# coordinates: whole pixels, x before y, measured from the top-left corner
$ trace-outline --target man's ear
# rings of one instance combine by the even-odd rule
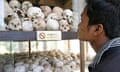
[[[97,36],[103,33],[104,32],[103,25],[101,24],[97,24],[96,26],[95,24],[94,35]]]

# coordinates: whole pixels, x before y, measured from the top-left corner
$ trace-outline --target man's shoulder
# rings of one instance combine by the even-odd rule
[[[120,46],[115,46],[117,47],[110,47],[108,51],[107,49],[106,53],[105,51],[101,58],[101,60],[107,59],[110,60],[116,57],[120,57]]]
[[[96,70],[99,70],[97,71],[101,70],[103,72],[120,72],[120,46],[116,46],[118,47],[113,47],[111,48],[103,54],[100,61],[96,66]]]

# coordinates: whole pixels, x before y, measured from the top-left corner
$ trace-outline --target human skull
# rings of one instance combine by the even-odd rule
[[[41,66],[39,65],[33,69],[33,72],[42,72],[44,68]]]
[[[5,72],[14,72],[14,65],[10,64],[6,64],[8,65],[4,65],[4,68],[2,72],[4,71]]]
[[[6,18],[14,14],[13,10],[12,9],[9,5],[7,1],[5,0],[4,1],[4,18]]]
[[[25,31],[33,31],[32,21],[28,18],[24,18],[23,22],[22,23],[22,30]]]
[[[60,26],[59,27],[60,30],[64,32],[66,32],[70,30],[70,26],[67,21],[68,20],[60,20],[59,23]]]
[[[52,19],[48,19],[47,22],[47,30],[58,30],[59,28],[59,24],[57,20]]]
[[[56,61],[56,67],[60,67],[64,66],[64,63],[62,61],[58,61],[57,63]]]
[[[15,67],[15,72],[26,72],[25,66],[23,65],[19,65]]]
[[[44,20],[44,15],[40,8],[38,7],[30,7],[27,12],[27,15],[28,17],[33,19],[38,18],[43,18]]]
[[[48,63],[50,62],[45,61],[40,64],[45,68],[50,68],[52,66]]]
[[[11,0],[9,3],[10,7],[12,8],[15,13],[17,9],[20,9],[21,5],[19,1],[17,0]]]
[[[60,17],[62,17],[63,11],[64,10],[60,7],[56,6],[53,8],[53,13],[55,13]]]
[[[74,23],[73,22],[73,12],[69,9],[65,9],[63,12],[63,18],[69,21],[67,22],[70,24]]]
[[[52,19],[57,20],[59,20],[59,16],[55,13],[51,13],[47,16],[46,20]]]
[[[18,9],[16,10],[16,14],[17,14],[19,18],[24,18],[25,17],[25,13],[20,9]]]
[[[22,30],[22,24],[19,18],[14,18],[10,20],[6,26],[6,30],[9,30],[18,31]]]
[[[48,15],[49,14],[53,11],[52,10],[49,6],[45,5],[47,6],[40,6],[41,9],[45,16],[46,18]]]
[[[27,14],[28,9],[33,6],[31,2],[29,1],[24,1],[22,4],[22,9],[25,14]]]
[[[46,24],[44,20],[45,19],[39,18],[35,18],[37,19],[32,19],[33,29],[36,30],[45,30],[46,28]]]

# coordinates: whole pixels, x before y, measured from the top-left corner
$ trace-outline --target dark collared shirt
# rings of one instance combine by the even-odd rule
[[[95,58],[92,64],[89,65],[89,72],[120,72],[120,37],[116,38],[115,38],[105,43],[105,45],[100,49]]]

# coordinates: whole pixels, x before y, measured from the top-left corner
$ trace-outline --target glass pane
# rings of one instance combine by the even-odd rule
[[[12,41],[11,40],[10,45],[12,49],[12,53],[19,53],[24,52],[28,52],[29,48],[28,47],[28,42],[27,41],[25,42]]]
[[[54,71],[60,70],[61,72],[60,68],[63,68],[64,70],[68,70],[67,72],[71,71],[76,72],[80,72],[80,58],[79,41],[77,40],[63,40],[59,41],[22,41],[24,42],[16,41],[4,42],[0,42],[0,69],[1,71],[0,72],[6,72],[6,70],[13,72],[16,70],[21,72],[25,72],[25,70],[29,72],[34,71],[38,68],[39,70],[39,66],[41,69]],[[37,7],[38,10],[37,10],[23,11],[25,10],[24,7],[28,9],[29,8],[25,6],[24,5],[22,10],[22,6],[20,7],[24,1],[24,0],[0,0],[0,3],[4,3],[1,1],[4,1],[5,5],[4,8],[5,14],[1,14],[5,16],[4,17],[2,20],[4,20],[4,23],[2,23],[0,24],[0,30],[9,31],[24,31],[43,30],[59,30],[67,32],[70,31],[77,31],[77,27],[79,20],[79,12],[76,10],[79,9],[76,5],[80,5],[78,4],[76,4],[78,0],[26,0],[30,2],[25,2],[27,3],[31,6],[30,7],[32,6],[36,8]],[[45,16],[43,17],[45,18],[41,19],[43,16],[41,12],[42,10],[38,9],[38,7],[43,6],[43,5],[47,5],[52,9],[57,6],[58,8],[55,9],[55,12],[59,13],[57,15],[59,15],[61,8],[62,10],[62,11],[67,9],[67,10],[64,15],[60,16],[61,17],[54,15],[49,19],[49,17]],[[32,16],[30,15],[28,15],[32,13],[33,12]],[[20,13],[20,17],[18,14],[16,13]],[[22,69],[18,69],[16,68],[21,68],[22,66]],[[40,13],[37,14],[36,12],[40,12]],[[62,20],[60,23],[59,21],[62,19]],[[43,22],[42,25],[41,24],[40,26],[41,22]],[[11,2],[13,1],[13,5]],[[38,17],[39,15],[40,17],[40,18]],[[45,22],[46,24],[43,23]],[[2,24],[3,24],[3,26],[1,25]],[[35,15],[34,13],[35,11]],[[46,27],[47,25],[47,29]]]
[[[6,41],[0,41],[0,72],[4,72],[8,71],[8,70],[13,72],[14,70],[14,55],[12,54],[12,50],[11,43],[8,41],[4,42]]]
[[[0,54],[10,53],[10,42],[4,42],[0,41]]]

